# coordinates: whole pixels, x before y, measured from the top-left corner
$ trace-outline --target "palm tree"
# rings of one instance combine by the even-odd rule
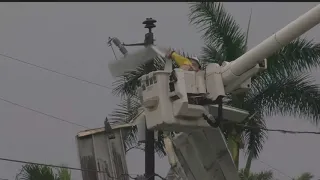
[[[267,171],[262,171],[257,173],[251,172],[250,171],[248,175],[246,175],[246,170],[244,169],[240,169],[239,172],[239,176],[241,180],[275,180],[274,175],[273,177],[273,172],[269,170]],[[291,179],[293,180],[310,180],[314,177],[311,173],[307,172],[305,172],[296,178]]]
[[[296,178],[293,178],[293,180],[310,180],[314,177],[311,173],[307,172],[303,173],[298,177]]]
[[[320,44],[311,40],[303,39],[297,39],[281,49],[268,58],[268,69],[252,78],[252,87],[249,92],[235,95],[228,95],[230,105],[247,110],[251,115],[241,125],[237,124],[224,124],[220,126],[226,138],[235,163],[238,168],[239,161],[239,152],[242,147],[248,156],[246,168],[246,173],[249,173],[252,159],[257,158],[267,137],[267,132],[262,128],[266,127],[265,122],[265,117],[273,115],[294,116],[310,120],[315,125],[320,118],[320,100],[319,85],[315,84],[309,74],[312,68],[320,66]],[[247,51],[248,29],[245,34],[234,19],[224,8],[222,3],[212,2],[192,2],[190,5],[190,12],[189,17],[190,23],[196,26],[203,33],[202,37],[205,41],[201,58],[204,64],[209,63],[217,63],[221,64],[224,61],[233,61]],[[136,91],[138,79],[141,75],[160,69],[164,68],[164,60],[158,58],[138,68],[134,71],[128,72],[119,78],[115,83],[116,86],[113,93],[122,97],[125,105],[127,98],[138,99]],[[126,106],[122,105],[112,113],[112,118],[124,122],[130,121],[133,116],[137,114],[139,105],[138,101],[133,100],[131,108],[127,110]],[[159,152],[163,152],[161,136],[160,136],[157,145]],[[246,128],[249,126],[259,127],[257,128]]]
[[[56,170],[58,171],[57,172],[58,180],[71,180],[71,174],[70,170],[69,170],[66,168],[60,168]]]
[[[273,173],[273,172],[269,170],[267,171],[262,171],[258,173],[255,173],[251,172],[247,175],[246,176],[245,169],[240,169],[239,172],[239,176],[241,180],[274,180]]]
[[[27,164],[23,166],[19,174],[17,174],[16,179],[17,180],[71,180],[71,173],[68,169],[64,168],[60,168],[56,169],[52,168],[53,167],[39,165],[31,164]]]
[[[265,123],[264,120],[266,116],[277,114],[295,116],[299,116],[311,120],[311,122],[316,124],[319,119],[320,106],[318,104],[320,99],[320,95],[318,90],[319,86],[315,85],[308,74],[312,68],[320,66],[320,44],[304,39],[297,39],[281,49],[268,58],[268,69],[252,79],[252,87],[249,92],[232,96],[231,104],[236,107],[242,108],[247,110],[253,115],[245,121],[245,125],[264,127]],[[247,50],[247,43],[248,33],[243,33],[239,26],[230,14],[228,14],[221,3],[205,2],[191,3],[189,17],[191,23],[201,29],[205,43],[203,50],[203,59],[207,62],[213,62],[220,63],[223,61],[231,61],[242,55]],[[246,151],[248,155],[247,168],[249,171],[252,158],[257,158],[262,148],[267,135],[265,131],[260,129],[249,129],[240,127],[233,125],[228,125],[221,128],[225,133],[232,151],[235,163],[238,167],[239,152],[241,141],[241,137],[244,137],[244,142],[246,146]]]

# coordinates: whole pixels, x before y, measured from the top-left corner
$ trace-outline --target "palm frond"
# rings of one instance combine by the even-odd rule
[[[155,142],[155,150],[159,156],[160,157],[164,157],[166,154],[164,142],[163,138],[164,139],[163,133],[162,131],[158,131],[158,137],[156,141]]]
[[[215,48],[213,49],[221,50],[226,57],[226,60],[230,61],[235,59],[244,53],[245,47],[245,34],[242,32],[240,27],[229,13],[223,7],[222,3],[214,2],[192,2],[190,8],[189,19],[190,23],[196,26],[200,31],[204,33],[202,37],[205,41],[206,44],[212,44]]]
[[[57,171],[58,180],[71,180],[71,171],[69,169],[65,168],[58,168]],[[64,166],[66,165],[61,165]]]
[[[258,158],[260,152],[261,152],[264,143],[267,138],[267,131],[263,129],[267,128],[266,127],[265,120],[263,119],[263,115],[260,113],[254,113],[254,114],[245,120],[242,124],[243,124],[250,127],[258,127],[256,128],[244,128],[243,133],[245,145],[246,153],[248,156],[251,152],[254,158]]]
[[[131,96],[122,98],[119,105],[117,105],[118,107],[114,109],[110,115],[111,124],[112,123],[116,123],[120,124],[129,123],[132,119],[138,115],[139,111],[139,109],[141,106],[140,100],[138,96],[137,95],[133,95]],[[129,102],[128,100],[129,98]]]
[[[125,151],[127,151],[127,150],[138,146],[138,141],[136,135],[137,131],[137,127],[135,126],[132,127],[126,131],[125,135],[123,136],[124,142]]]
[[[239,176],[241,180],[270,180],[274,179],[273,174],[273,172],[271,171],[262,171],[258,173],[256,173],[250,172],[247,178],[245,175],[245,171],[244,169],[240,169],[239,172]]]
[[[306,172],[302,174],[297,178],[294,178],[294,180],[310,180],[314,177],[311,173],[307,172]]]
[[[223,51],[222,53],[220,49],[217,50],[212,44],[207,44],[206,46],[202,48],[201,60],[204,64],[211,63],[217,63],[221,65],[223,61],[226,61],[226,57],[223,56]]]
[[[21,180],[57,180],[57,176],[54,173],[51,167],[38,165],[31,164],[27,164],[23,166],[22,169],[21,173],[19,175],[18,179]]]
[[[135,95],[136,93],[137,86],[139,82],[139,80],[138,80],[142,75],[147,74],[153,71],[159,70],[164,68],[165,60],[165,59],[159,57],[146,63],[140,66],[135,70],[127,72],[123,75],[118,78],[112,85],[116,87],[112,91],[114,95],[120,96],[129,95]]]
[[[138,109],[142,106],[137,96],[133,96],[129,97],[124,97],[118,106],[110,115],[110,120],[114,123],[121,124],[130,122],[141,113],[143,113]],[[137,139],[136,135],[137,131],[137,127],[133,126],[125,135],[124,137],[125,141],[125,148],[128,149],[137,146]],[[155,150],[158,154],[161,157],[165,155],[165,151],[163,147],[164,146],[162,134],[163,133],[159,132],[159,136],[157,141],[155,143]],[[126,98],[130,98],[130,108],[128,108],[128,99]]]
[[[138,114],[139,116],[139,109],[141,106],[140,102],[137,96],[133,96],[129,97],[124,97],[122,98],[120,103],[118,106],[118,108],[114,109],[110,115],[110,119],[111,123],[116,124],[123,124],[128,123],[134,119]],[[129,129],[127,133],[126,132],[124,136],[125,142],[125,148],[128,149],[132,147],[137,145],[137,140],[136,135],[137,129],[134,125],[131,129]],[[130,101],[128,101],[128,98],[130,98]]]
[[[310,119],[312,123],[317,124],[320,118],[320,96],[319,85],[315,84],[308,74],[302,74],[300,73],[288,75],[286,74],[279,73],[275,75],[266,75],[257,77],[253,83],[251,89],[247,95],[246,104],[251,104],[252,108],[260,111],[264,111],[268,115],[273,115],[277,114],[286,115],[290,115],[296,117],[305,118]]]
[[[268,58],[268,69],[265,71],[269,74],[272,73],[276,73],[280,71],[288,74],[300,72],[309,71],[313,68],[318,68],[320,65],[320,44],[316,43],[311,40],[301,39],[296,39]]]
[[[254,174],[255,180],[272,180],[273,178],[273,172],[271,171],[263,171],[261,172],[257,173],[259,174]]]

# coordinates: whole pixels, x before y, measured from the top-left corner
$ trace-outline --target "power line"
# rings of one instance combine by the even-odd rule
[[[114,179],[119,179],[123,176],[127,176],[132,179],[136,179],[137,178],[133,177],[129,174],[122,174],[118,177],[112,177],[108,172],[104,171],[89,169],[84,169],[71,167],[65,166],[53,165],[41,163],[38,163],[29,161],[15,160],[17,159],[4,158],[0,157],[1,162],[2,161],[13,162],[25,164],[31,164],[35,165],[51,167],[56,168],[62,168],[71,170],[75,170],[88,172],[92,172],[103,173],[107,174],[108,177]]]
[[[11,101],[4,99],[0,97],[0,100],[11,104],[25,109],[35,112],[39,114],[46,115],[44,116],[50,117],[54,119],[58,120],[74,125],[88,129],[89,129],[89,128],[80,124],[66,120],[55,116],[51,115],[48,114],[34,109],[21,105],[17,103],[15,103]]]
[[[286,133],[291,134],[312,134],[319,135],[320,133],[320,132],[314,131],[295,131],[291,130],[277,129],[273,129],[265,128],[250,126],[246,125],[236,124],[238,126],[250,129],[259,129],[271,132],[280,132],[286,134]]]
[[[234,124],[237,126],[249,129],[259,129],[271,132],[278,132],[286,134],[286,133],[291,134],[311,134],[320,135],[320,132],[316,131],[298,131],[292,130],[278,129],[274,129],[258,127],[252,126],[241,124]],[[233,124],[233,122],[227,121],[226,122],[222,122],[220,123],[227,124]],[[141,111],[138,115],[134,116],[137,117],[143,113],[145,111]]]
[[[266,165],[270,168],[276,171],[289,178],[290,178],[291,180],[296,179],[283,172],[276,168],[265,162],[260,159],[255,159]],[[317,177],[317,176],[313,174],[313,176],[318,178],[318,180],[320,180],[320,177]]]
[[[0,100],[4,101],[11,104],[40,114],[71,124],[79,126],[85,128],[89,128],[87,127],[82,125],[51,115],[44,113],[40,111],[36,110],[30,108],[13,102],[2,98],[0,96]],[[297,131],[278,129],[271,129],[258,127],[243,125],[237,124],[237,126],[254,129],[262,129],[268,131],[285,133],[294,134],[320,134],[320,132],[302,131]],[[63,168],[74,170],[89,171],[94,171],[103,173],[107,173],[108,172],[92,170],[88,169],[84,169],[68,167],[53,165],[44,164],[31,162],[24,161],[11,159],[4,158],[0,158],[0,160],[7,161],[22,163],[31,164],[41,165],[54,167]],[[265,164],[271,168],[292,179],[293,178],[289,176],[277,169],[259,159],[257,159],[261,162]],[[157,174],[153,175],[159,177],[159,175]],[[136,179],[137,178],[129,177],[132,179]],[[115,177],[111,177],[109,178],[113,178]]]
[[[61,75],[78,80],[79,81],[85,82],[91,84],[101,87],[109,89],[113,89],[112,88],[96,83],[73,76],[66,74],[47,68],[19,59],[3,54],[0,53],[0,56],[2,56],[10,59],[13,60],[29,65],[51,72]],[[236,124],[238,125],[236,126],[241,126],[246,128],[255,129],[260,129],[265,130],[271,132],[278,132],[292,134],[320,134],[320,132],[302,131],[297,131],[278,129],[272,129],[256,127],[245,125]],[[53,118],[56,119],[63,121],[64,121],[81,127],[88,128],[82,125],[55,117],[51,115],[46,114],[42,112],[35,110],[29,108],[9,101],[1,98],[0,99],[7,102],[24,108]]]
[[[33,109],[26,106],[21,105],[17,103],[10,101],[0,97],[0,100],[11,104],[28,110],[44,115],[55,119],[58,120],[69,123],[70,124],[78,126],[84,128],[89,129],[89,127],[83,125],[70,121],[54,116],[40,111],[38,110]],[[236,125],[244,128],[255,129],[260,129],[272,132],[278,132],[292,134],[314,134],[319,135],[320,133],[320,132],[306,131],[298,131],[279,129],[273,129],[265,128],[250,126],[246,125],[236,124]]]
[[[43,69],[44,70],[54,73],[65,76],[71,78],[72,78],[76,80],[84,82],[95,85],[101,87],[109,89],[111,89],[113,88],[103,85],[93,82],[83,79],[73,76],[63,73],[44,67],[38,65],[19,59],[3,54],[0,53],[0,56],[2,56],[10,59],[13,60],[26,64],[32,66]]]
[[[294,179],[294,178],[283,172],[276,168],[275,168],[267,163],[259,159],[257,159],[257,160],[266,165],[270,168],[278,172],[292,180]]]

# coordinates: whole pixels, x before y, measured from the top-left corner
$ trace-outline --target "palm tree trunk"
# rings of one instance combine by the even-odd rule
[[[239,134],[238,135],[235,129],[234,129],[231,134],[232,134],[230,138],[228,138],[228,142],[229,148],[230,149],[233,160],[237,169],[239,169],[239,156],[240,148],[240,143],[242,143],[241,138]],[[238,105],[238,107],[242,108],[244,100],[245,95],[244,93],[240,93],[242,94],[233,95],[233,99],[235,100]]]
[[[250,170],[252,161],[253,159],[253,153],[249,153],[246,164],[244,171],[244,177],[248,177],[249,175]]]
[[[233,135],[229,138],[228,139],[228,147],[231,153],[232,157],[233,160],[237,169],[239,169],[239,155],[240,145],[238,137],[234,134],[236,132],[234,131]]]
[[[237,169],[239,169],[239,146],[237,142],[236,141],[236,146],[234,150],[234,161]]]

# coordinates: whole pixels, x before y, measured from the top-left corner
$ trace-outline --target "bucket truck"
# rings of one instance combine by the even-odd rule
[[[173,139],[168,136],[165,139],[170,163],[173,167],[179,163],[184,171],[185,176],[190,180],[208,180],[223,179],[234,180],[239,179],[237,172],[229,152],[223,135],[218,127],[219,123],[222,119],[235,122],[239,122],[245,119],[249,114],[247,111],[226,106],[222,106],[222,99],[228,93],[236,93],[246,91],[251,87],[251,77],[267,68],[267,58],[274,53],[315,26],[320,23],[320,5],[318,5],[295,20],[232,62],[225,62],[221,65],[214,63],[208,64],[206,68],[197,72],[193,71],[187,71],[180,69],[172,69],[172,59],[166,59],[166,64],[164,70],[154,71],[140,77],[139,91],[141,98],[143,113],[138,117],[144,125],[140,127],[168,132],[179,132]],[[109,70],[113,76],[118,76],[128,71],[136,69],[139,66],[159,56],[166,58],[164,49],[154,45],[150,45],[135,53],[129,53],[123,58],[115,62],[109,63]],[[206,102],[204,103],[192,103],[193,99],[197,99],[197,102]],[[207,100],[211,100],[208,104]]]

